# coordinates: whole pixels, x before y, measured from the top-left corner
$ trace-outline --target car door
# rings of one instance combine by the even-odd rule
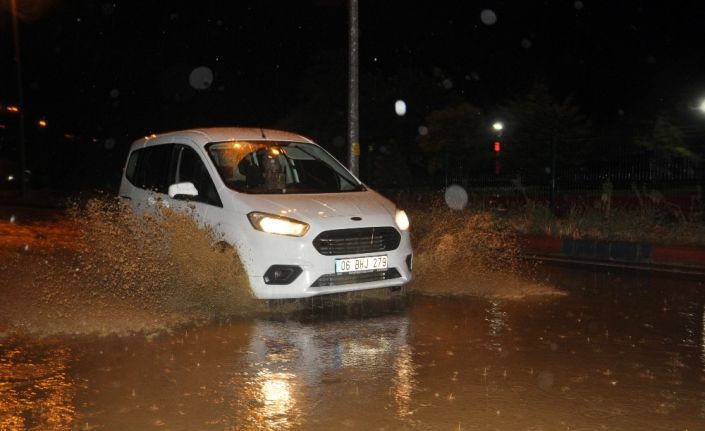
[[[208,221],[209,213],[213,207],[222,208],[222,202],[211,177],[202,158],[194,148],[185,144],[177,144],[174,154],[175,160],[172,184],[185,183],[192,183],[198,194],[194,196],[185,194],[181,195],[177,194],[170,198],[172,208],[192,214],[201,226],[210,225]]]
[[[169,201],[167,193],[169,184],[173,181],[172,176],[175,146],[171,144],[162,144],[147,147],[136,150],[131,154],[128,163],[126,177],[128,183],[121,192],[124,197],[130,199],[132,207],[139,212],[153,210],[156,205],[168,205]]]

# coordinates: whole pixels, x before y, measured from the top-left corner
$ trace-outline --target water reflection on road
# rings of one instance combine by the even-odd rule
[[[469,297],[411,297],[408,302],[376,300],[362,305],[226,321],[151,336],[67,337],[37,339],[5,335],[0,341],[0,429],[170,430],[303,429],[417,429],[474,430],[701,429],[705,419],[705,293],[702,281],[660,277],[643,273],[614,273],[549,266],[544,274],[569,295],[510,301],[490,301]]]

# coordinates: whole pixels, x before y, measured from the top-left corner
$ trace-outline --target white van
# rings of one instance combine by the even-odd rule
[[[363,184],[325,150],[305,137],[287,132],[256,128],[207,128],[171,132],[142,138],[132,144],[123,173],[119,194],[139,211],[159,203],[178,210],[190,207],[201,224],[209,226],[237,249],[255,296],[262,299],[297,298],[367,289],[398,287],[412,280],[412,249],[407,215],[390,201]]]

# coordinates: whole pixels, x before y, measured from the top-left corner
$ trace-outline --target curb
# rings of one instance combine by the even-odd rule
[[[617,267],[700,275],[705,275],[705,247],[676,245],[672,246],[657,245],[619,241],[604,241],[585,239],[558,238],[543,236],[522,236],[517,239],[525,257],[540,260],[565,262],[603,266]]]

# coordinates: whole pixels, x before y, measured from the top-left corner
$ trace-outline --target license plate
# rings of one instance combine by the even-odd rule
[[[382,256],[361,257],[357,258],[335,259],[335,265],[336,273],[343,273],[363,271],[370,271],[383,269],[387,269],[388,265],[388,259],[386,255],[380,255]]]

